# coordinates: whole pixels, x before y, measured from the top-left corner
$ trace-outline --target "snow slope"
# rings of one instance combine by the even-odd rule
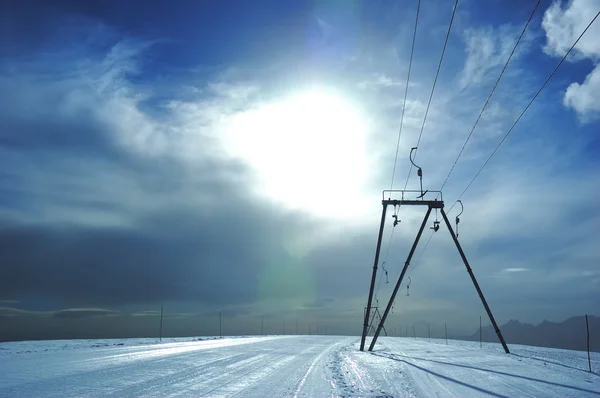
[[[202,340],[190,339],[175,339],[159,344],[149,339],[0,343],[0,397],[55,397],[78,396],[94,397],[163,396],[238,396],[242,397],[325,396],[463,397],[467,396],[522,397],[554,396],[559,397],[600,397],[600,374],[587,372],[587,355],[582,352],[522,346],[511,346],[513,354],[506,356],[498,345],[486,344],[480,349],[478,343],[451,341],[447,345],[443,342],[401,338],[381,338],[373,353],[358,352],[358,338],[333,336],[272,336]],[[592,366],[600,370],[600,355],[595,353]]]

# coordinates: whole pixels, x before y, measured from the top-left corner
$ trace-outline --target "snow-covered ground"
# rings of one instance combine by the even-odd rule
[[[510,397],[535,397],[546,396],[567,397],[600,396],[600,355],[594,352],[592,365],[597,373],[587,373],[587,353],[581,352],[512,345],[512,355],[505,355],[499,345],[485,344],[481,349],[478,343],[457,341],[429,341],[407,338],[381,338],[373,353],[358,351],[359,338],[332,336],[272,336],[266,337],[186,339],[164,339],[161,344],[152,339],[108,340],[88,340],[0,343],[0,397],[137,396],[239,396],[243,397],[322,396],[464,397],[481,396]]]

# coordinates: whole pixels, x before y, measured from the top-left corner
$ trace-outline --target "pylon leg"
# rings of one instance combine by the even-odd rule
[[[502,345],[506,353],[510,353],[509,349],[496,322],[479,285],[470,266],[466,257],[449,221],[443,208],[442,207],[441,213],[462,259],[481,300],[489,317],[491,322]]]
[[[360,348],[361,351],[364,351],[365,340],[369,329],[369,320],[373,294],[377,273],[377,267],[379,259],[380,251],[385,223],[385,219],[387,207],[387,204],[383,204],[382,214],[381,219],[379,233],[376,250],[373,269],[371,282],[366,311],[365,312],[364,322]]]
[[[373,338],[370,344],[369,351],[372,351],[386,319],[390,311],[398,291],[417,246],[423,231],[430,215],[432,208],[429,206],[424,218],[414,242],[398,280],[391,297],[386,307],[386,309],[377,329]]]

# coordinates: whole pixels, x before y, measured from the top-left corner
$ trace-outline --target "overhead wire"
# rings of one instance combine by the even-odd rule
[[[441,67],[447,45],[454,19],[456,11],[458,4],[458,0],[456,0],[455,3],[452,14],[447,33],[445,39],[438,66],[432,87],[425,113],[423,121],[418,138],[415,153],[415,159],[417,154],[419,145],[423,134],[424,128],[427,118],[433,96],[435,91],[436,85]],[[412,165],[411,163],[407,177],[404,188],[406,190],[410,177],[412,170]]]
[[[415,159],[416,157],[424,129],[430,107],[435,90],[442,64],[445,52],[453,24],[453,23],[458,5],[458,0],[456,0],[454,5],[453,10],[445,39],[433,84],[424,116],[422,125],[421,126],[415,150]],[[415,261],[415,266],[417,265],[423,253],[429,244],[434,233],[433,230],[427,241],[416,262]],[[408,173],[406,180],[404,188],[406,190],[409,181],[413,166],[412,161]],[[410,273],[411,274],[415,267],[414,266]]]
[[[409,276],[415,271],[417,267],[420,263],[421,258],[426,250],[432,238],[435,233],[436,232],[432,231],[425,244],[419,255],[414,263],[414,267],[413,265],[411,272],[410,271]]]
[[[421,1],[419,0],[418,1],[415,22],[412,41],[411,51],[410,56],[406,83],[400,123],[396,148],[393,170],[392,174],[390,187],[390,191],[393,190],[394,181],[396,169],[399,150],[401,135],[402,135],[403,123],[405,113],[407,97],[408,90],[410,79],[416,36],[418,23],[419,13]]]
[[[410,56],[405,89],[402,110],[397,142],[393,169],[390,186],[390,192],[393,188],[396,169],[399,150],[400,143],[402,132],[409,84],[412,67],[412,63],[416,39],[417,27],[418,27],[419,15],[421,0],[418,0],[414,26]],[[387,262],[391,246],[392,239],[394,234],[394,229],[392,229],[388,242],[385,256],[381,266],[386,274],[386,280],[387,278],[387,272],[385,265]],[[383,274],[380,274],[374,297],[377,302],[377,296],[382,280]],[[396,208],[393,214],[397,216]]]
[[[479,122],[491,99],[496,89],[520,43],[542,0],[538,0],[518,38],[511,52],[485,102],[462,147],[453,164],[440,189],[441,192],[444,188],[458,161],[462,155],[466,146]],[[421,257],[426,250],[435,232],[432,231],[423,249],[420,253],[410,273],[414,272],[420,262]],[[448,210],[451,211],[454,205]]]
[[[440,189],[441,192],[446,184],[455,167],[472,135],[480,120],[503,75],[523,37],[533,17],[542,0],[538,0],[523,29],[508,58],[497,79],[484,104],[464,143],[453,164]]]
[[[460,200],[476,179],[481,173],[506,139],[538,96],[574,48],[598,17],[600,14],[600,10],[590,22],[558,63],[550,74],[541,86],[536,92],[527,105],[519,115],[507,132],[472,179],[456,200]],[[455,202],[449,211],[457,204]]]

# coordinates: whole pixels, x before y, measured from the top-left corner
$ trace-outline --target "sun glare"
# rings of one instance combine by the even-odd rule
[[[289,208],[308,211],[314,215],[332,218],[347,216],[349,211],[355,214],[365,202],[364,186],[367,178],[367,145],[368,126],[366,120],[357,107],[338,93],[321,89],[313,89],[292,95],[281,100],[263,105],[237,115],[224,131],[225,144],[233,156],[240,158],[253,168],[260,183],[256,188],[258,193],[280,203]]]

